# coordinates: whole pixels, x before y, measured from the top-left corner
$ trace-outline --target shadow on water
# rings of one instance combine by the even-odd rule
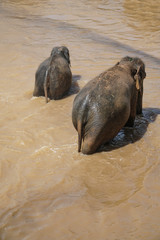
[[[89,39],[99,44],[104,45],[108,48],[108,47],[112,47],[112,48],[121,50],[122,51],[127,51],[129,55],[130,54],[134,54],[137,55],[141,57],[144,57],[148,59],[157,65],[159,70],[160,58],[158,58],[141,50],[136,49],[129,45],[122,43],[107,36],[103,36],[100,34],[93,32],[93,30],[80,27],[76,26],[76,25],[60,21],[55,20],[51,20],[55,22],[57,28],[59,29],[63,29],[63,31],[67,31],[67,33],[69,29],[73,34],[77,34],[75,35],[85,39]],[[52,19],[47,19],[50,20]]]
[[[116,137],[108,144],[101,146],[98,152],[105,151],[111,151],[125,146],[129,144],[134,143],[140,140],[144,135],[147,131],[149,124],[154,122],[159,114],[160,114],[160,109],[158,108],[147,108],[143,109],[143,114],[136,117],[134,126],[133,128],[125,127],[122,129],[120,131]]]
[[[123,52],[123,51],[127,51],[129,55],[130,54],[134,54],[134,55],[148,59],[157,65],[159,70],[160,60],[160,58],[158,58],[152,55],[141,50],[139,50],[127,44],[121,42],[109,37],[110,36],[100,34],[95,32],[91,29],[89,28],[85,28],[66,22],[62,20],[56,20],[52,15],[40,17],[40,16],[31,15],[24,17],[24,13],[23,16],[24,20],[29,21],[33,26],[34,27],[36,22],[36,28],[40,27],[41,28],[46,28],[46,24],[49,29],[49,25],[50,25],[52,30],[53,25],[54,23],[54,27],[61,31],[68,33],[66,34],[70,33],[75,36],[79,38],[85,39],[89,39],[98,44],[105,45],[108,51],[110,48],[117,49]],[[20,14],[20,16],[16,16],[16,18],[22,18]],[[10,15],[7,17],[15,17],[15,16]]]

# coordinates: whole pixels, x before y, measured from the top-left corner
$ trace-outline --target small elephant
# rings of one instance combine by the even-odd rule
[[[74,100],[73,104],[72,115],[72,121],[75,128],[78,132],[78,152],[82,151],[83,154],[91,154],[95,152],[101,145],[107,143],[111,140],[117,135],[121,128],[125,126],[133,127],[136,114],[140,114],[142,111],[143,83],[143,80],[146,76],[145,65],[141,59],[137,58],[132,58],[127,56],[123,58],[114,66],[87,83],[77,95]]]
[[[35,77],[35,85],[34,89],[33,96],[45,96],[46,100],[46,102],[48,102],[48,98],[56,100],[60,99],[65,95],[66,95],[70,88],[72,83],[72,74],[70,68],[70,57],[68,48],[64,46],[60,46],[62,47],[54,47],[52,50],[50,57],[41,63],[36,72]]]

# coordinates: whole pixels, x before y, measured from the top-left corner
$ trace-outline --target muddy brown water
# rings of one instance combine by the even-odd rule
[[[79,240],[160,240],[160,94],[160,0],[155,1],[121,0],[112,1],[94,0],[66,0],[0,0],[0,7],[0,240],[7,240]],[[103,151],[90,156],[86,156],[77,152],[77,133],[73,127],[71,119],[72,104],[78,88],[82,88],[88,81],[106,69],[110,67],[126,55],[140,57],[145,62],[147,75],[144,84],[143,116],[137,118],[133,129],[122,129],[110,145],[104,147]],[[60,45],[66,45],[70,50],[72,70],[74,77],[74,85],[68,97],[58,101],[51,101],[46,105],[44,97],[36,98],[32,97],[34,85],[34,74],[39,64],[48,57],[52,48]]]

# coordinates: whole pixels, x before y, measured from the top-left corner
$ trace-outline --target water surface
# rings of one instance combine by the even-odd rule
[[[160,112],[160,47],[160,6],[159,1],[118,0],[114,1],[94,0],[65,1],[59,0],[0,0],[0,30],[1,34],[0,47],[0,107],[1,111],[0,126],[0,240],[38,240],[42,239],[67,240],[77,239],[90,240],[133,240],[137,239],[154,240],[160,240]],[[105,150],[90,156],[86,156],[77,152],[77,133],[73,127],[71,119],[72,104],[75,96],[75,89],[72,89],[70,96],[58,101],[51,101],[46,105],[44,97],[32,98],[35,71],[40,63],[49,56],[52,48],[61,45],[65,45],[70,49],[72,72],[77,80],[80,89],[91,79],[114,64],[126,55],[139,57],[145,62],[147,75],[144,84],[143,116],[137,118],[133,129],[123,129],[113,141]]]

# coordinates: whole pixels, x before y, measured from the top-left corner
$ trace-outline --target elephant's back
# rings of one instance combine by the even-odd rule
[[[77,129],[77,124],[78,120],[81,120],[79,121],[84,122],[88,115],[89,107],[89,92],[88,88],[84,87],[76,96],[73,102],[72,113],[72,121],[75,128]]]
[[[72,81],[72,73],[70,69],[70,67],[68,63],[64,58],[60,57],[58,57],[53,63],[51,66],[50,79],[50,83],[51,89],[50,87],[51,95],[52,97],[53,95],[53,99],[59,99],[63,97],[67,92],[70,89]]]
[[[44,78],[45,76],[46,71],[49,66],[50,58],[50,57],[46,59],[39,65],[39,66],[37,70],[35,75],[37,80],[38,77]]]
[[[39,66],[35,74],[35,84],[33,94],[33,96],[44,96],[44,86],[43,88],[45,77],[46,71],[49,66],[50,58],[48,58],[42,62]]]
[[[69,65],[67,61],[62,57],[60,56],[56,58],[51,66],[53,73],[55,82],[56,80],[60,82],[61,81],[65,81],[65,79],[67,80],[71,80],[72,76],[71,70]]]
[[[90,80],[80,91],[76,96],[73,103],[73,107],[74,111],[82,109],[87,106],[90,98],[91,93],[95,90],[96,85],[97,81],[97,78],[93,78],[95,79]]]
[[[96,79],[96,83],[94,89],[93,87],[91,91],[89,94],[90,99],[89,104],[89,110],[91,115],[95,115],[98,121],[110,131],[109,129],[112,124],[115,126],[115,133],[112,129],[113,135],[119,131],[119,125],[121,129],[127,121],[129,117],[130,111],[130,102],[131,96],[130,91],[130,87],[128,84],[128,80],[129,76],[126,74],[120,74],[116,69],[113,71],[107,71],[103,73],[97,78]],[[118,125],[117,127],[117,122],[119,123]],[[111,132],[110,135],[112,135]]]
[[[133,87],[131,83],[133,81],[131,77],[127,72],[123,72],[114,66],[114,67],[103,73],[99,76],[95,86],[92,90],[93,94],[97,97],[96,101],[100,101],[104,102],[105,105],[111,105],[112,108],[116,106],[121,104],[123,108],[126,103],[129,103],[129,99],[131,98],[131,88]]]
[[[129,91],[127,83],[127,78],[126,74],[119,73],[115,68],[104,72],[87,83],[77,95],[74,100],[73,106],[72,117],[76,124],[76,119],[80,118],[86,121],[91,126],[96,121],[103,126],[107,125],[107,129],[113,122],[115,126],[118,119],[120,126],[125,124],[124,122],[128,120],[130,110]],[[115,132],[119,131],[119,128],[114,130]]]

